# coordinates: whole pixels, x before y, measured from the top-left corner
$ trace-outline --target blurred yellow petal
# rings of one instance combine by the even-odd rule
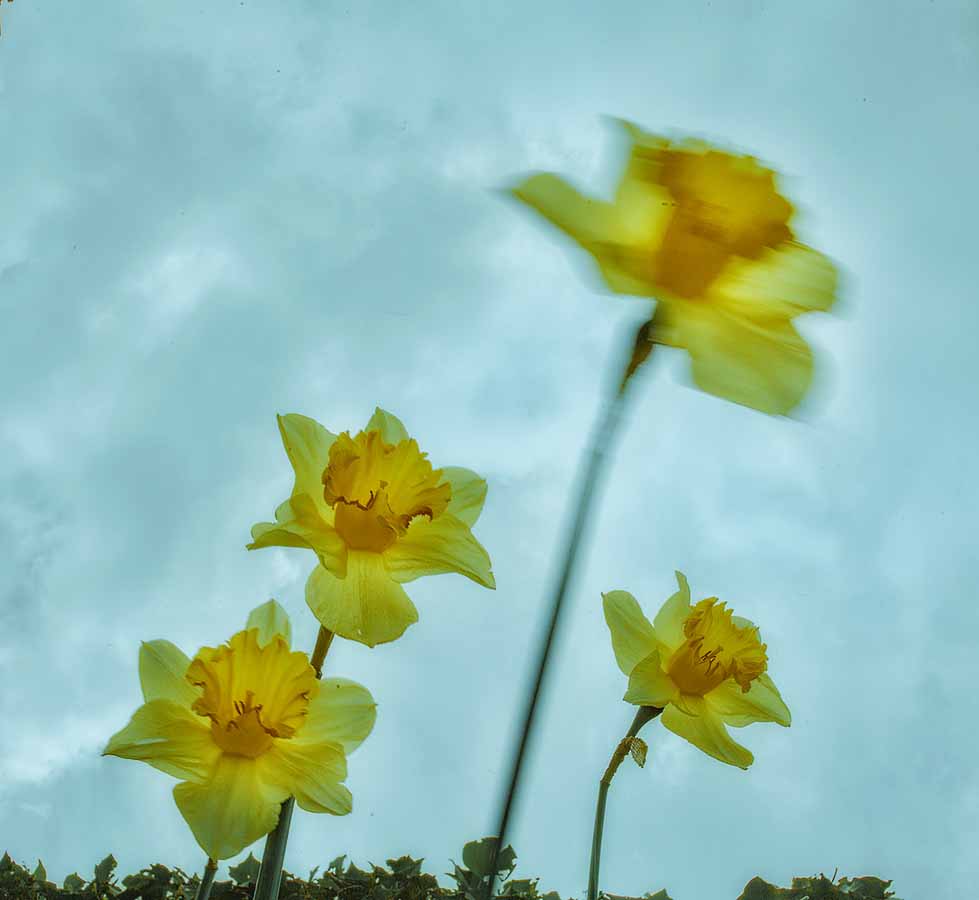
[[[457,572],[488,588],[496,588],[489,555],[464,523],[451,514],[445,513],[433,519],[418,515],[412,520],[405,534],[383,553],[383,559],[390,577],[401,584],[423,576]]]
[[[292,413],[277,417],[282,442],[295,473],[295,480],[293,494],[306,494],[314,499],[321,498],[323,493],[322,474],[327,464],[330,448],[337,437],[316,421],[303,415]]]
[[[446,512],[451,514],[471,528],[481,515],[487,492],[487,482],[480,476],[471,470],[460,467],[442,467],[442,482],[447,482],[451,487],[451,497]]]
[[[370,647],[397,639],[418,617],[417,610],[400,585],[390,577],[380,554],[351,550],[348,554],[346,578],[338,579],[322,566],[316,566],[306,583],[306,601],[315,616],[322,625],[342,637],[363,643]]]
[[[727,732],[723,722],[700,700],[700,714],[688,715],[678,710],[673,705],[667,706],[661,716],[664,726],[697,747],[705,753],[723,762],[746,770],[753,763],[753,754],[733,740]]]
[[[110,738],[102,754],[143,761],[177,778],[203,781],[208,778],[220,755],[205,721],[185,707],[166,699],[154,699],[138,708],[126,726]]]
[[[291,623],[285,610],[274,598],[252,610],[248,617],[246,624],[246,630],[258,628],[258,644],[261,648],[270,643],[275,636],[281,636],[285,641],[287,646],[291,644]]]
[[[321,683],[321,691],[310,703],[306,722],[296,736],[295,743],[308,743],[330,742],[341,746],[346,754],[356,749],[372,731],[376,717],[376,705],[369,691],[358,683],[342,678],[325,678]]]
[[[678,692],[675,684],[663,669],[659,650],[653,650],[650,654],[634,666],[629,675],[628,689],[623,699],[628,702],[641,706],[653,706],[663,708],[677,699]]]
[[[300,807],[310,812],[338,815],[348,814],[352,808],[352,798],[349,790],[341,782],[347,775],[347,764],[343,753],[337,745],[327,742],[315,743],[287,741],[278,743],[259,760],[262,780],[295,797]]]
[[[758,319],[779,318],[784,319],[808,312],[829,310],[835,302],[838,279],[836,267],[826,256],[800,243],[788,242],[777,250],[766,251],[758,260],[740,259],[727,266],[711,290],[713,301],[735,315]]]
[[[185,676],[191,661],[182,651],[169,641],[160,639],[141,643],[139,655],[139,674],[144,700],[148,702],[159,699],[172,701],[177,704],[189,708],[200,693],[187,681]]]
[[[246,548],[250,550],[273,546],[311,548],[320,559],[320,563],[339,575],[345,571],[346,559],[346,545],[334,528],[319,515],[319,509],[307,495],[296,494],[276,509],[277,523],[258,523],[251,528],[253,540]]]
[[[670,342],[685,348],[690,353],[692,379],[698,388],[719,397],[771,414],[788,414],[804,396],[812,379],[813,363],[810,349],[788,319],[758,321],[734,315],[723,309],[705,305],[678,315],[671,311],[664,316],[671,333]]]
[[[407,430],[399,418],[377,406],[364,431],[379,431],[384,442],[395,445],[410,439]]]
[[[672,651],[684,642],[684,623],[691,611],[690,592],[687,580],[683,573],[676,571],[675,575],[679,587],[678,591],[668,598],[655,616],[653,625],[657,638],[664,647]]]
[[[290,794],[260,777],[261,765],[254,759],[227,754],[221,756],[212,776],[206,784],[181,783],[174,787],[173,794],[179,810],[191,829],[198,843],[207,855],[217,860],[233,857],[257,840],[269,833],[277,824],[281,804]]]
[[[553,174],[540,173],[531,176],[510,190],[513,195],[536,210],[553,224],[583,246],[589,248],[596,243],[608,241],[613,233],[614,209],[611,204],[583,195],[563,179]]]
[[[656,650],[656,636],[653,627],[642,612],[636,599],[627,591],[615,590],[603,594],[603,607],[605,619],[610,631],[615,658],[624,675],[629,676],[637,664]]]
[[[775,722],[786,727],[791,724],[791,714],[774,683],[766,672],[751,681],[748,692],[743,692],[738,684],[733,680],[726,681],[705,696],[705,700],[712,711],[728,725],[735,727],[742,727],[755,722]]]

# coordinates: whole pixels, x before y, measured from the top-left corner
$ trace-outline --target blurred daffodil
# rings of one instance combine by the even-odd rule
[[[245,629],[217,648],[203,647],[192,660],[168,640],[144,642],[140,648],[139,673],[145,703],[135,711],[128,725],[111,738],[102,754],[144,761],[183,781],[173,788],[177,806],[203,850],[214,860],[230,858],[277,826],[281,802],[292,795],[305,811],[343,815],[352,811],[352,795],[342,783],[347,773],[346,756],[369,735],[375,720],[375,704],[369,692],[359,684],[339,677],[318,681],[305,653],[290,651],[290,624],[284,609],[272,600],[251,612]]]
[[[655,342],[685,349],[691,357],[693,381],[703,391],[773,414],[785,414],[799,402],[812,382],[812,352],[790,321],[798,314],[831,308],[836,288],[836,270],[825,256],[795,240],[790,226],[793,206],[776,188],[774,173],[750,157],[737,156],[696,141],[677,143],[646,133],[631,123],[621,122],[632,142],[628,161],[612,202],[585,197],[556,174],[543,173],[530,176],[511,191],[561,229],[593,256],[608,287],[614,292],[658,299],[657,309],[648,338]]]
[[[760,642],[758,628],[711,597],[691,606],[689,586],[682,573],[676,572],[679,590],[664,603],[651,625],[634,597],[626,591],[612,591],[603,595],[604,614],[610,630],[614,653],[620,668],[630,681],[624,699],[639,706],[662,708],[662,724],[708,754],[728,764],[747,769],[754,755],[731,738],[725,726],[742,727],[754,722],[774,722],[789,727],[792,717],[767,671],[766,645]]]
[[[312,419],[294,413],[277,417],[283,443],[296,475],[292,495],[275,510],[276,522],[253,525],[251,549],[272,546],[302,547],[314,550],[320,560],[306,584],[306,601],[322,626],[339,635],[372,646],[397,639],[419,616],[401,584],[422,576],[457,572],[486,587],[496,588],[490,558],[470,530],[480,515],[486,495],[486,482],[471,470],[456,467],[434,468],[398,418],[378,408],[364,429],[352,437],[348,431],[336,436]]]

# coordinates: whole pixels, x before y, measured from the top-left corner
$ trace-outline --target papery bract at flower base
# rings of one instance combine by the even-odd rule
[[[669,597],[650,624],[631,593],[616,590],[603,594],[604,614],[611,633],[613,649],[619,667],[630,680],[624,700],[637,705],[663,708],[662,724],[708,754],[726,763],[746,769],[754,761],[751,753],[732,739],[724,726],[741,727],[754,722],[773,722],[788,727],[792,717],[767,671],[766,645],[760,642],[758,628],[711,597],[691,606],[689,587],[683,573],[676,573],[680,591]]]
[[[373,728],[376,706],[370,694],[363,686],[339,677],[318,681],[305,653],[290,651],[290,624],[284,609],[273,600],[253,610],[244,629],[217,648],[203,647],[192,660],[169,641],[155,640],[141,644],[138,670],[145,702],[134,714],[128,725],[112,737],[102,754],[141,760],[183,781],[174,787],[175,802],[203,850],[214,860],[232,857],[276,827],[281,803],[291,795],[305,811],[345,815],[352,810],[352,795],[342,783],[347,774],[346,755],[360,745]]]
[[[614,292],[658,299],[651,337],[656,342],[682,348],[691,355],[693,383],[706,392],[773,414],[785,414],[799,403],[811,383],[813,366],[811,351],[790,320],[798,314],[831,308],[835,298],[836,269],[826,257],[795,240],[789,224],[794,208],[776,189],[774,174],[750,157],[736,156],[695,141],[677,143],[646,133],[631,123],[621,122],[632,142],[628,162],[612,203],[587,197],[559,177],[549,173],[533,175],[512,189],[512,194],[541,213],[593,256],[608,287]]]
[[[306,585],[306,601],[322,625],[338,635],[372,646],[397,639],[419,616],[401,584],[426,575],[457,572],[486,587],[495,588],[489,555],[469,530],[479,516],[486,496],[486,482],[471,470],[455,467],[435,469],[396,417],[378,408],[362,432],[334,435],[312,419],[294,413],[277,417],[282,440],[296,476],[292,495],[275,510],[276,522],[253,525],[251,549],[273,546],[303,547],[315,551],[320,563],[311,574]]]

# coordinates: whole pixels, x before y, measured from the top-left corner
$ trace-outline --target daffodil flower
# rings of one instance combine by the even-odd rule
[[[812,380],[813,354],[790,320],[801,313],[829,309],[835,300],[836,270],[825,256],[795,240],[789,224],[794,208],[776,189],[774,173],[750,157],[733,155],[698,141],[674,142],[646,133],[631,123],[621,122],[632,142],[627,165],[612,202],[585,197],[556,174],[535,174],[512,189],[512,194],[535,209],[592,254],[608,287],[614,292],[656,298],[658,303],[650,338],[655,342],[685,349],[691,357],[693,383],[708,393],[773,414],[785,414],[801,400]]]
[[[337,677],[318,681],[305,653],[290,651],[290,625],[286,612],[273,600],[252,611],[244,629],[217,648],[203,647],[192,660],[168,640],[143,642],[139,657],[139,674],[145,703],[135,711],[128,725],[112,736],[102,754],[143,761],[181,780],[173,789],[177,806],[204,852],[214,860],[232,857],[276,827],[281,803],[291,795],[305,811],[345,815],[352,810],[352,795],[342,783],[347,774],[346,755],[358,747],[374,727],[376,706],[370,693],[358,683]]]
[[[788,727],[792,716],[767,671],[766,645],[760,642],[758,628],[711,597],[691,606],[688,582],[682,573],[676,572],[679,590],[664,603],[651,625],[634,597],[626,591],[612,591],[603,595],[603,606],[617,663],[629,680],[624,700],[637,705],[662,708],[662,724],[717,760],[746,769],[753,762],[753,754],[731,738],[725,726],[742,727],[754,722],[773,722]]]
[[[426,575],[457,572],[486,587],[496,588],[490,558],[470,530],[480,515],[486,495],[486,482],[471,470],[456,467],[434,468],[399,419],[378,407],[364,430],[353,436],[347,431],[336,436],[312,419],[294,413],[277,417],[282,440],[296,477],[291,496],[275,510],[276,522],[253,525],[251,549],[272,546],[304,547],[315,551],[320,561],[306,583],[306,601],[321,625],[340,636],[372,646],[397,639],[419,616],[401,584]]]

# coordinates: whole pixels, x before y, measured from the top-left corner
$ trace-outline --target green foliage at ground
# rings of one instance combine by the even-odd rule
[[[434,875],[422,871],[422,860],[405,856],[361,869],[341,855],[328,864],[321,874],[318,866],[304,879],[284,871],[279,900],[480,900],[491,868],[494,839],[486,838],[464,845],[461,865],[453,861],[453,871],[444,873],[454,880],[455,887],[441,888]],[[118,877],[116,860],[111,854],[94,866],[90,875],[70,874],[60,886],[48,880],[43,864],[39,861],[33,871],[16,863],[5,853],[0,862],[0,900],[194,900],[200,877],[157,863],[135,874]],[[820,876],[794,879],[790,888],[779,888],[758,878],[751,879],[737,900],[898,900],[889,889],[891,882],[872,877],[830,879]],[[522,900],[562,900],[556,892],[541,892],[537,879],[512,879],[517,854],[508,846],[499,854],[497,896]],[[251,900],[260,863],[251,854],[243,863],[229,867],[230,880],[213,882],[210,900]],[[641,900],[672,900],[665,890],[645,894]],[[601,894],[605,900],[633,900],[610,894]]]

